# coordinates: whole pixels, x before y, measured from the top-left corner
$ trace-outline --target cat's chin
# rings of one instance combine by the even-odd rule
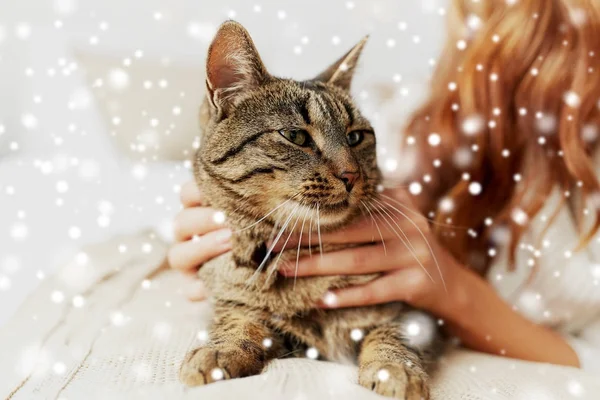
[[[290,210],[295,210],[295,214],[300,216],[308,222],[312,219],[312,223],[313,229],[317,230],[317,225],[319,225],[322,231],[333,230],[347,223],[351,219],[354,214],[353,209],[348,200],[345,200],[334,204],[324,204],[320,205],[317,212],[317,206],[315,205],[308,206],[295,202],[284,207]]]

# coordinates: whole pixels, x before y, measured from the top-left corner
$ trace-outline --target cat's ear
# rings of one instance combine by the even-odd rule
[[[316,77],[315,80],[335,85],[345,90],[349,91],[354,73],[362,51],[368,39],[368,36],[366,36],[343,56],[323,72]]]
[[[234,21],[227,21],[221,25],[209,48],[206,67],[207,71],[207,92],[210,104],[222,114],[227,114],[231,106],[248,90],[259,86],[267,81],[270,77],[259,55],[249,34],[242,25]]]

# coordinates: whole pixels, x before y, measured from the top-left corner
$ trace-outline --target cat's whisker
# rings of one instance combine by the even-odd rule
[[[266,285],[269,281],[273,273],[277,270],[277,266],[279,261],[282,256],[291,237],[294,232],[296,227],[299,220],[299,216],[296,216],[296,217],[295,221],[283,246],[279,253],[277,258],[274,263],[272,263],[271,267],[271,271],[269,271],[269,273],[266,280],[265,279],[265,283]],[[299,206],[298,206],[293,210],[294,215],[296,214],[296,210],[297,210]]]
[[[303,351],[303,349],[296,349],[277,357],[276,359],[281,359],[285,357],[298,352]]]
[[[305,212],[301,228],[300,233],[299,241],[297,249],[296,264],[294,276],[294,280],[293,289],[295,290],[296,283],[298,271],[300,251],[302,240],[303,231],[307,216],[312,211],[312,207],[309,207]],[[309,245],[310,247],[310,243],[309,241]]]
[[[448,224],[438,222],[421,214],[419,211],[415,210],[393,198],[382,193],[377,194],[389,200],[413,214],[418,216],[424,218],[432,224],[434,225],[456,229],[468,229],[467,227]]]
[[[366,220],[367,216],[368,215],[366,215],[362,204],[359,204],[359,209],[361,212],[361,213]],[[372,242],[375,242],[375,237],[373,232],[372,237]],[[371,230],[373,227],[373,219],[371,222]]]
[[[383,236],[378,224],[373,215],[368,205],[361,200],[361,203],[365,208],[371,217],[372,221],[373,221],[380,236],[381,240],[384,250],[384,254],[387,255],[387,250]]]
[[[391,215],[386,211],[384,207],[376,206],[375,209],[381,216],[388,225],[392,231],[404,245],[422,269],[425,272],[432,282],[434,282],[433,278],[429,272],[422,263],[416,254],[414,247],[410,241],[407,236],[402,230],[398,224],[393,219]],[[389,221],[390,220],[394,222],[404,237],[403,239],[392,225]],[[373,201],[377,201],[376,199],[372,199]]]
[[[312,250],[311,246],[312,236],[312,229],[313,221],[314,217],[311,212],[310,222],[309,226],[308,237],[308,241],[309,245],[308,247],[309,257],[312,257]],[[311,206],[311,210],[312,212],[312,208]]]
[[[374,197],[370,200],[377,203],[377,209],[381,216],[384,217],[382,213],[380,212],[384,212],[387,216],[386,220],[389,218],[390,221],[392,221],[402,235],[407,244],[408,244],[413,251],[416,251],[405,232],[402,229],[395,219],[394,219],[392,214],[388,212],[385,208],[386,205],[375,197]],[[398,234],[395,230],[394,233]]]
[[[447,292],[447,288],[445,282],[442,271],[434,252],[430,244],[422,230],[419,228],[418,224],[414,222],[414,221],[401,211],[396,208],[392,205],[382,200],[385,203],[391,208],[393,209],[409,221],[418,231],[425,242],[429,250],[437,269],[445,291]],[[388,196],[383,195],[387,198]],[[396,199],[391,199],[394,200]]]
[[[270,215],[286,204],[291,201],[297,196],[301,193],[299,192],[273,209],[264,216],[257,221],[243,228],[234,231],[234,233],[240,232],[251,228],[255,226],[264,220]]]
[[[321,236],[320,223],[319,203],[317,203],[317,209],[316,207],[317,215],[317,226],[318,234],[319,246],[321,261],[323,257],[323,248]]]
[[[249,282],[255,279],[262,270],[262,269],[267,262],[272,252],[285,230],[292,218],[296,210],[300,205],[299,203],[290,213],[288,217],[284,223],[274,241],[268,250],[264,258],[259,266],[255,272],[249,280]]]

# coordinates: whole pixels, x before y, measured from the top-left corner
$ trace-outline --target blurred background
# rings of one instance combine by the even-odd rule
[[[208,45],[219,24],[226,19],[236,19],[248,28],[271,74],[299,79],[310,78],[332,63],[366,34],[371,35],[353,86],[353,94],[378,131],[379,161],[387,174],[402,174],[403,160],[398,155],[400,129],[407,115],[417,106],[425,94],[427,82],[442,44],[447,0],[315,0],[293,1],[259,0],[155,0],[135,1],[109,0],[0,0],[0,305],[1,325],[37,285],[63,262],[75,256],[85,262],[85,253],[78,254],[79,246],[150,227],[169,240],[172,219],[179,209],[178,190],[191,176],[189,158],[198,139],[197,110],[204,94],[204,62]]]

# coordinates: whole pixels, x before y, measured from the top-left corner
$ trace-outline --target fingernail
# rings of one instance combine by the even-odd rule
[[[338,299],[336,294],[332,292],[328,292],[323,296],[322,300],[323,304],[328,307],[334,307],[338,304]]]
[[[223,244],[229,242],[232,235],[232,233],[231,229],[224,229],[219,231],[218,231],[215,236],[215,242]]]
[[[213,214],[213,221],[218,224],[223,224],[226,220],[226,216],[224,212],[222,211],[218,211]]]

